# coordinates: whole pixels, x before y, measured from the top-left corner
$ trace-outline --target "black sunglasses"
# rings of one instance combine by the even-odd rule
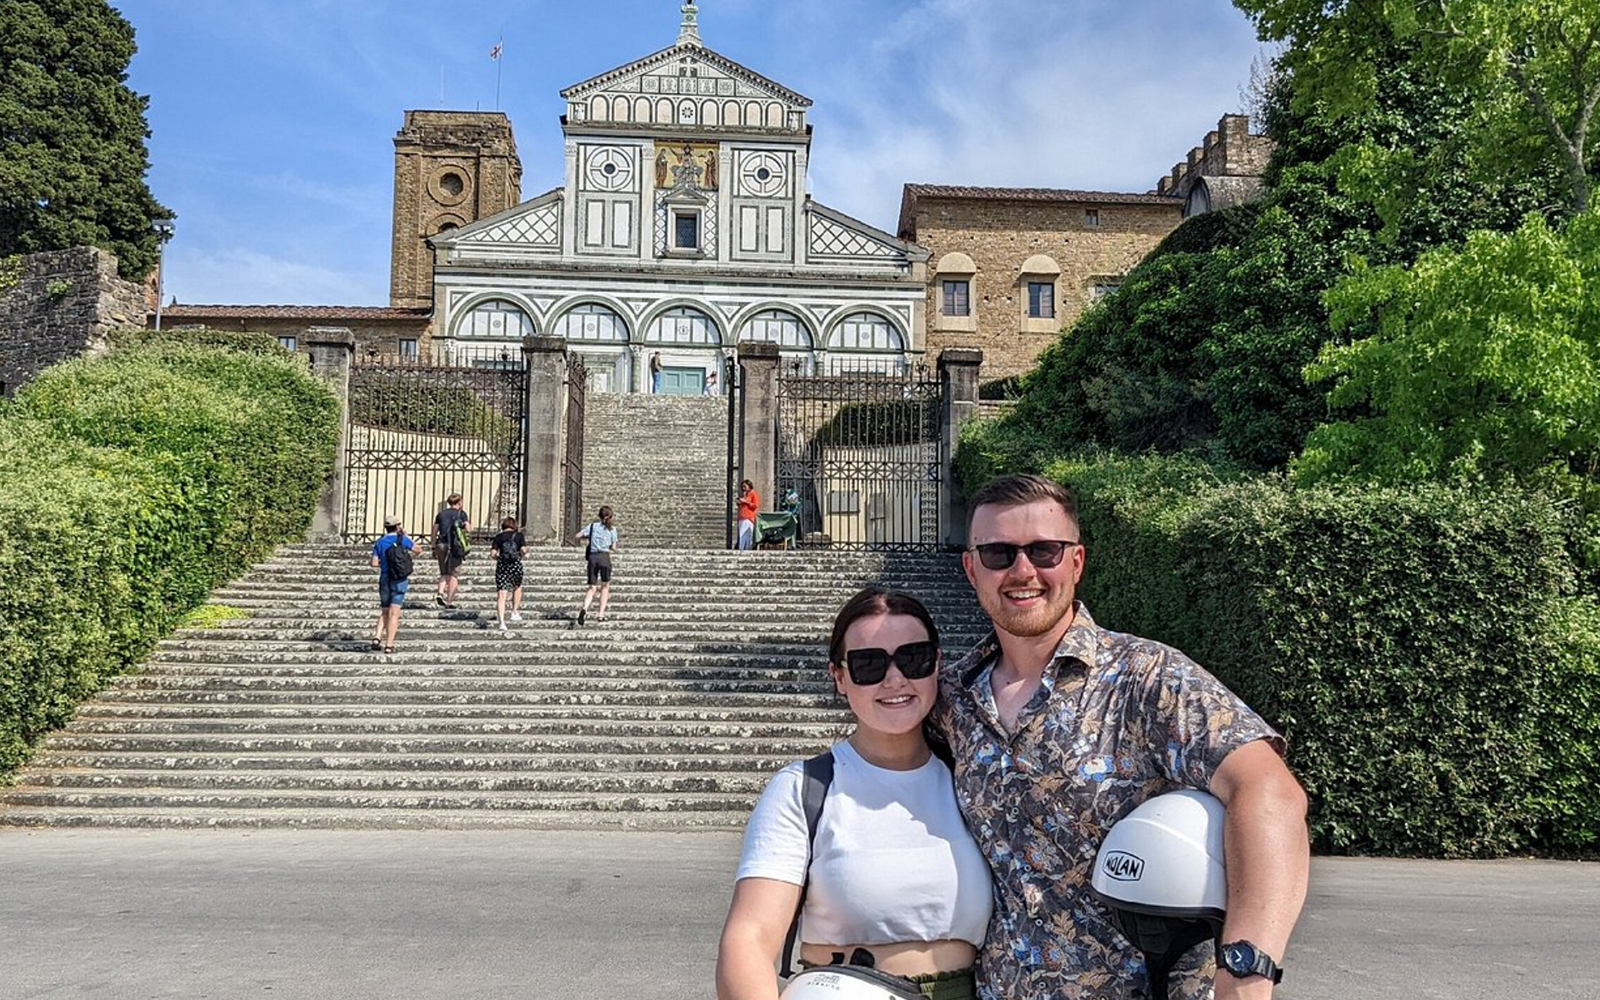
[[[1051,540],[1038,540],[1021,545],[1001,542],[985,543],[972,546],[972,550],[976,551],[983,566],[990,570],[1004,570],[1013,565],[1019,552],[1025,552],[1030,563],[1037,568],[1046,569],[1058,566],[1068,548],[1080,545],[1079,541]]]
[[[881,648],[862,648],[848,651],[845,656],[845,664],[852,682],[862,687],[880,684],[886,677],[889,665],[892,661],[906,679],[913,680],[925,678],[932,674],[937,663],[939,651],[936,643],[930,640],[905,643],[892,652]]]

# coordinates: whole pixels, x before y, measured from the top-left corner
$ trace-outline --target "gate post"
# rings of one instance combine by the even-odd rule
[[[528,369],[525,441],[526,480],[521,521],[526,539],[531,545],[561,545],[564,528],[562,476],[565,451],[565,421],[567,364],[565,340],[554,337],[528,337],[523,340],[523,357]]]
[[[937,363],[942,389],[942,409],[940,455],[943,486],[940,492],[942,536],[941,541],[947,548],[964,548],[968,541],[966,531],[966,505],[955,477],[953,461],[962,427],[978,415],[979,376],[983,355],[981,350],[965,348],[947,348],[941,352]]]
[[[342,541],[344,535],[348,492],[347,451],[350,434],[349,382],[354,349],[354,334],[347,328],[332,327],[308,329],[306,339],[312,373],[323,380],[337,393],[340,409],[339,431],[333,470],[325,484],[314,515],[308,537],[309,541],[328,543]]]
[[[738,345],[738,358],[743,370],[739,382],[741,389],[743,478],[751,480],[769,510],[774,509],[776,484],[777,382],[779,363],[779,347],[769,343],[749,343]]]

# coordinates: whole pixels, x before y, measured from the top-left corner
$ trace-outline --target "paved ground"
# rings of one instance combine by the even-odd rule
[[[386,833],[45,831],[0,830],[0,998],[19,1000],[271,997],[280,1000],[402,1000],[573,997],[702,1000],[711,996],[710,974],[739,840],[728,834],[538,832]],[[1312,894],[1289,959],[1290,977],[1278,994],[1289,1000],[1466,1000],[1600,998],[1600,864],[1403,862],[1332,859],[1315,863]]]

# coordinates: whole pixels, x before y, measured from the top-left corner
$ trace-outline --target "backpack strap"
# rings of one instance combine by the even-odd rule
[[[806,880],[809,880],[810,856],[828,790],[833,779],[834,767],[833,754],[830,750],[803,762],[804,780],[802,790],[803,809],[807,825],[808,853]],[[797,941],[801,914],[803,910],[808,884],[802,881],[799,901],[785,941],[780,972],[786,978],[792,975],[792,960]]]

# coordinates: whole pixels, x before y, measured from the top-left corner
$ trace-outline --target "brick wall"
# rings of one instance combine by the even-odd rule
[[[391,306],[416,307],[432,304],[434,256],[424,240],[447,229],[460,228],[520,203],[521,168],[509,119],[503,113],[407,111],[403,127],[395,137],[395,156],[391,266]]]
[[[927,334],[928,350],[931,357],[947,347],[975,347],[985,352],[981,378],[985,382],[1028,371],[1042,350],[1091,305],[1094,285],[1116,283],[1182,221],[1179,203],[1133,204],[1061,201],[1017,201],[974,199],[939,199],[921,196],[915,210],[915,242],[931,250]],[[977,272],[971,276],[970,307],[973,315],[965,323],[942,316],[942,276],[936,269],[943,255],[957,252],[969,255]],[[1037,254],[1048,257],[1061,269],[1056,281],[1055,319],[1047,321],[1027,319],[1027,280],[1021,271],[1025,263]],[[1099,226],[1089,226],[1087,212],[1097,212]],[[1042,274],[1031,280],[1050,280]]]
[[[0,385],[7,397],[36,376],[45,367],[81,354],[104,349],[109,331],[121,327],[144,325],[146,315],[153,304],[148,287],[118,278],[116,257],[98,248],[82,247],[15,258],[0,258]]]

